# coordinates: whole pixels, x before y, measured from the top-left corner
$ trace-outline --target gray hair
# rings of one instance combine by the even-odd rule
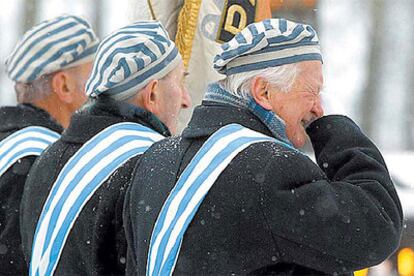
[[[289,92],[293,84],[298,73],[298,68],[297,64],[289,64],[285,65],[254,71],[244,72],[236,74],[231,75],[224,79],[219,82],[222,87],[237,97],[246,99],[250,97],[251,91],[251,81],[256,77],[261,77],[269,81],[270,85],[277,87],[281,91],[286,93]]]
[[[15,89],[17,101],[19,103],[33,103],[40,100],[44,99],[50,95],[52,89],[51,82],[54,74],[48,74],[43,76],[29,83],[16,82],[14,87]]]

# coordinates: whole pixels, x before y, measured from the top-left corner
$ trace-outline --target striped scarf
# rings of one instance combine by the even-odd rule
[[[237,107],[246,109],[253,113],[269,130],[275,138],[293,147],[292,143],[288,140],[286,133],[286,126],[284,121],[273,112],[265,109],[256,103],[253,98],[245,99],[237,97],[232,94],[228,91],[223,88],[219,83],[211,83],[208,87],[203,100],[208,101],[216,102],[226,104]]]

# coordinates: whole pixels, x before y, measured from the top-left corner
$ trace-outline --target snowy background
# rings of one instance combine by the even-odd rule
[[[310,23],[317,29],[321,42],[324,59],[325,86],[323,91],[327,113],[339,113],[348,115],[361,125],[362,129],[371,137],[384,152],[391,172],[401,185],[399,189],[406,216],[414,218],[414,125],[414,48],[414,25],[411,20],[414,16],[414,0],[332,0],[302,1],[314,4],[307,7],[292,8],[295,11],[282,9],[274,12],[274,16],[282,16],[292,20]],[[101,38],[117,28],[127,24],[135,18],[146,17],[135,0],[0,0],[0,105],[8,105],[15,104],[15,100],[12,83],[4,73],[4,61],[13,48],[19,37],[31,26],[41,21],[65,13],[79,15],[88,19]],[[289,0],[272,0],[282,2],[288,4]],[[301,0],[290,0],[297,3]]]

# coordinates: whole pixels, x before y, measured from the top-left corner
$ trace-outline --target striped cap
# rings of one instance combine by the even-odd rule
[[[62,15],[62,16],[42,22],[25,33],[23,37],[17,44],[14,50],[6,61],[6,70],[10,78],[14,81],[28,83],[33,81],[43,75],[48,74],[63,69],[81,64],[92,60],[97,48],[98,40],[89,23],[80,17],[69,15]]]
[[[91,75],[86,85],[86,94],[91,97],[95,97],[102,94],[108,95],[116,100],[125,100],[135,94],[152,80],[162,78],[175,68],[181,61],[181,57],[174,43],[170,40],[166,31],[159,21],[139,21],[118,30],[106,37],[99,46],[92,71]]]
[[[322,60],[318,37],[315,31],[311,26],[290,21],[283,19],[266,19],[266,20],[249,25],[228,42],[222,45],[221,52],[215,56],[214,63],[214,68],[220,73],[227,75],[257,70],[309,60]]]

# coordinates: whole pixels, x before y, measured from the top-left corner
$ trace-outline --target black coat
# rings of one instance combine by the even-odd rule
[[[122,210],[125,191],[136,160],[140,157],[136,157],[131,159],[113,173],[108,179],[94,194],[82,210],[69,235],[55,272],[59,275],[119,275],[124,274],[125,268],[126,241],[122,225]],[[62,168],[81,146],[100,131],[113,124],[121,122],[136,122],[151,128],[164,135],[169,135],[168,131],[162,123],[150,113],[129,104],[116,102],[109,100],[101,100],[80,113],[73,116],[69,128],[63,133],[61,138],[42,154],[34,165],[28,177],[22,203],[22,236],[25,253],[30,260],[30,252],[35,230],[41,211],[53,184]]]
[[[19,160],[0,177],[0,200],[1,204],[0,215],[0,275],[25,275],[27,270],[27,266],[22,253],[21,244],[19,220],[19,213],[21,199],[27,175],[36,157],[30,156]],[[18,105],[11,107],[4,107],[0,108],[0,141],[17,131],[28,126],[42,126],[61,134],[62,128],[44,111],[31,105]]]
[[[402,225],[402,212],[399,200],[380,152],[351,119],[341,116],[326,116],[316,121],[307,129],[316,154],[317,165],[304,155],[272,142],[253,144],[238,155],[220,175],[200,206],[184,237],[175,269],[175,274],[201,275],[260,274],[287,275],[328,274],[344,274],[380,263],[398,247]],[[212,133],[224,125],[231,123],[237,123],[270,136],[268,129],[248,111],[228,106],[205,102],[202,106],[196,108],[188,127],[184,131],[181,137],[167,139],[154,144],[142,157],[134,173],[134,177],[125,199],[124,220],[128,243],[127,274],[145,275],[149,243],[154,224],[162,206],[181,173],[200,147]]]

